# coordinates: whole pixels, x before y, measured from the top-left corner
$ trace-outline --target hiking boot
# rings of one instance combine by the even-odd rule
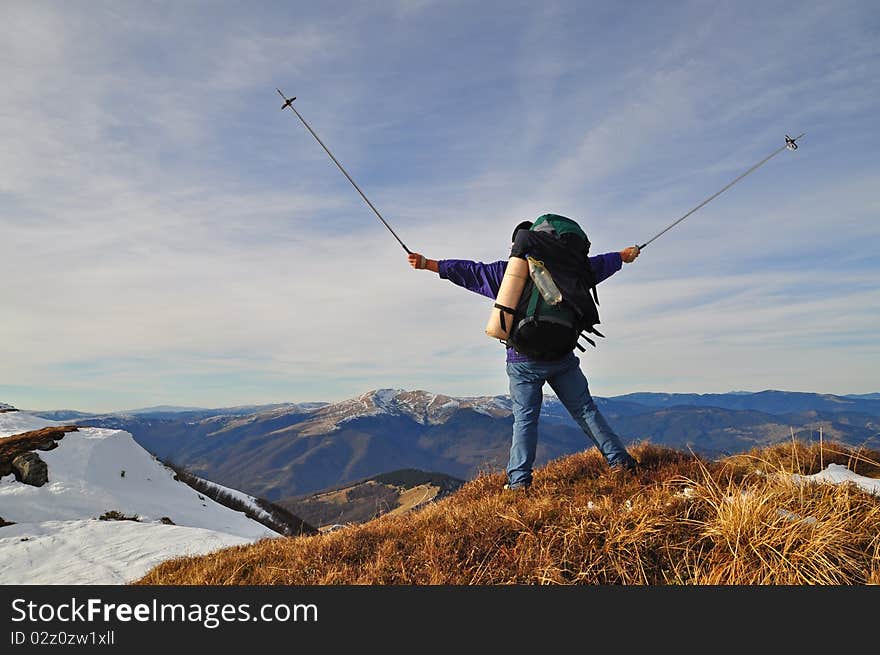
[[[526,495],[529,493],[530,483],[520,483],[512,485],[510,483],[506,483],[502,486],[505,491],[522,493]]]
[[[629,458],[628,460],[611,466],[610,468],[613,473],[620,474],[632,474],[634,475],[638,473],[640,469],[639,464],[635,459]]]

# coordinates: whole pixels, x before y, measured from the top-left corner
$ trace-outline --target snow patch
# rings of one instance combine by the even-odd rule
[[[776,513],[780,516],[790,521],[802,523],[808,525],[815,525],[818,521],[817,517],[810,516],[804,517],[783,508],[778,508]]]
[[[231,496],[238,501],[245,505],[257,516],[268,519],[272,518],[271,514],[264,510],[257,502],[256,498],[238,490],[221,485],[215,482],[199,478],[204,484],[215,488],[222,492]]]
[[[135,581],[161,562],[180,556],[202,555],[222,548],[250,543],[252,539],[202,528],[129,521],[83,520],[20,523],[0,529],[0,576],[5,584],[53,585],[62,584],[125,584]]]
[[[393,411],[398,394],[404,393],[406,391],[402,389],[393,389],[388,388],[384,389],[379,389],[372,393],[372,398],[373,404],[378,408]]]
[[[859,475],[845,467],[847,466],[831,463],[824,470],[818,473],[806,476],[802,476],[797,474],[792,475],[792,479],[797,482],[805,481],[808,482],[821,482],[838,484],[850,482],[869,493],[876,495],[880,495],[880,480]]]
[[[361,412],[344,417],[338,420],[333,428],[334,430],[338,429],[339,425],[356,420],[361,418],[373,416],[378,416],[383,414],[387,412],[377,410],[367,411]]]

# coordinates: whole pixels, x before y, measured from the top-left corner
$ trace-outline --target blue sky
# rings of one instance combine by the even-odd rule
[[[400,2],[225,2],[6,2],[0,33],[0,140],[0,344],[0,401],[31,409],[66,408],[100,411],[161,404],[210,406],[343,399],[377,387],[415,388],[454,395],[506,394],[503,347],[483,334],[492,302],[407,265],[403,251],[290,111],[282,112],[275,86],[298,98],[297,107],[411,249],[433,258],[504,259],[512,226],[550,211],[571,216],[585,226],[596,254],[642,243],[782,144],[783,134],[807,133],[798,152],[784,152],[654,243],[599,288],[604,342],[581,358],[595,396],[639,391],[694,392],[777,389],[845,394],[878,391],[880,161],[876,126],[880,96],[880,16],[875,2]]]

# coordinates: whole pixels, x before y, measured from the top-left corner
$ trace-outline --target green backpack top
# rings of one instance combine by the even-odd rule
[[[560,215],[552,214],[545,214],[536,219],[529,231],[554,233],[560,237],[563,235],[570,234],[577,236],[583,241],[588,252],[590,244],[586,234],[577,222],[569,218]]]

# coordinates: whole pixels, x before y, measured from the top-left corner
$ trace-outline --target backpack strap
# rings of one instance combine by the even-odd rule
[[[494,308],[501,310],[500,315],[500,321],[501,329],[506,332],[507,331],[505,318],[504,313],[507,312],[515,315],[515,310],[497,303],[494,303]]]
[[[541,298],[540,293],[536,285],[533,288],[526,312],[526,316],[533,316],[536,321],[539,317],[540,313],[540,300]]]
[[[596,347],[596,342],[582,333],[581,333],[578,338],[582,338],[584,339],[594,347]],[[579,347],[581,351],[585,351],[586,349],[578,344],[577,343],[578,349]]]
[[[588,332],[594,334],[599,337],[603,338],[606,336],[601,333],[593,326],[588,326],[579,334],[578,339],[582,338],[592,345],[594,347],[596,347],[596,342],[585,334]],[[586,350],[578,342],[577,347],[582,351]]]

